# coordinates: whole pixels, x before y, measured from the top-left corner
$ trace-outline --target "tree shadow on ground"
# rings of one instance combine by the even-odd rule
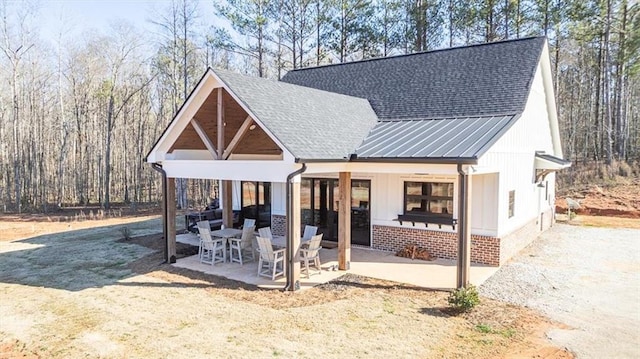
[[[128,228],[129,233],[145,235],[157,232],[161,227],[159,219],[123,224],[74,230],[60,233],[41,235],[21,240],[0,243],[0,282],[73,291],[78,291],[89,288],[101,287],[113,284],[133,274],[128,264],[151,253],[151,249],[132,243],[117,241],[124,236],[122,228]]]
[[[166,263],[163,256],[165,241],[161,233],[157,233],[161,228],[161,224],[136,227],[129,222],[134,234],[147,233],[140,236],[124,239],[120,225],[78,230],[55,234],[38,236],[18,241],[0,243],[0,282],[73,291],[110,286],[128,286],[170,288],[202,288],[213,293],[274,308],[290,308],[321,304],[354,296],[362,290],[399,292],[421,296],[439,292],[424,288],[350,274],[346,274],[332,281],[302,292],[287,292],[280,289],[268,289],[223,277],[174,266]],[[176,243],[177,258],[197,255],[198,248],[187,244]]]

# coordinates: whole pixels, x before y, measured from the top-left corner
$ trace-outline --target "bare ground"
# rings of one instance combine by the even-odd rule
[[[532,310],[485,298],[473,312],[455,316],[447,310],[446,293],[362,277],[346,275],[333,282],[299,293],[265,290],[231,280],[173,267],[162,263],[162,239],[156,232],[160,226],[157,218],[137,223],[134,219],[76,222],[33,222],[22,219],[0,218],[0,339],[0,358],[151,357],[334,357],[541,358],[571,358],[572,353],[552,346],[543,334],[550,328],[561,327]],[[128,227],[135,239],[123,240],[122,226]],[[179,254],[192,254],[193,248],[180,245]]]
[[[620,223],[627,224],[638,223],[640,218],[640,179],[636,178],[627,178],[622,182],[611,185],[583,185],[565,189],[558,199],[555,210],[559,213],[567,213],[568,206],[566,198],[570,198],[576,200],[580,203],[580,207],[574,211],[579,215],[596,216],[607,218],[608,221],[614,221],[613,218],[628,219],[632,219],[632,221],[619,220]]]

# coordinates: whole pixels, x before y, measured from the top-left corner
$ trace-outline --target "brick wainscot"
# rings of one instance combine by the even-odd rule
[[[410,227],[373,225],[372,232],[372,248],[378,250],[396,252],[407,245],[415,244],[428,250],[431,255],[437,258],[457,260],[458,233],[449,231],[440,231]],[[534,219],[510,234],[501,238],[488,236],[471,235],[471,262],[492,266],[499,266],[504,263],[515,254],[529,244],[543,231],[547,229],[553,224],[552,213],[544,213],[542,225],[538,219]]]

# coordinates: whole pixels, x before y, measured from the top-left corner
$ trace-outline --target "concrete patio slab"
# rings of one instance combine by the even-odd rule
[[[176,242],[181,243],[187,244],[198,247],[199,245],[200,240],[198,235],[194,233],[188,232],[190,233],[180,234],[176,235]]]
[[[369,249],[351,248],[351,268],[349,272],[355,274],[375,278],[393,281],[433,289],[452,289],[456,287],[456,261],[441,259],[429,261],[399,257],[392,252],[387,252]],[[494,274],[500,268],[472,264],[470,271],[470,282],[477,286],[481,284]],[[337,260],[337,249],[331,251]],[[326,259],[333,259],[332,256]]]
[[[337,278],[348,273],[374,278],[388,280],[433,289],[454,289],[456,284],[456,261],[439,259],[432,261],[428,261],[398,257],[393,253],[361,248],[351,248],[351,268],[347,271],[334,271],[330,270],[333,266],[337,267],[338,249],[334,248],[329,249],[323,248],[320,253],[322,270],[320,275],[312,271],[311,279],[301,274],[301,289],[307,289]],[[237,280],[264,288],[283,289],[287,280],[282,276],[273,281],[268,278],[257,276],[257,261],[244,263],[241,267],[240,263],[220,263],[213,265],[200,263],[197,255],[180,259],[173,265],[180,267]],[[471,265],[470,280],[472,284],[479,286],[496,272],[499,268],[480,265]],[[177,242],[198,245],[199,240],[197,235],[190,233],[177,236]]]
[[[202,263],[201,264],[197,255],[178,259],[174,266],[189,269],[227,278],[259,286],[257,287],[272,289],[283,289],[286,284],[286,280],[284,276],[280,276],[274,281],[267,277],[257,276],[258,262],[254,261],[246,262],[241,265],[238,263],[218,263],[214,265]],[[302,290],[311,288],[317,285],[325,283],[337,278],[346,273],[345,271],[333,271],[329,270],[333,265],[337,265],[337,261],[328,261],[323,258],[323,255],[328,258],[330,256],[324,248],[319,254],[323,259],[321,264],[322,272],[311,270],[311,277],[306,279],[306,274],[301,274],[300,285]]]

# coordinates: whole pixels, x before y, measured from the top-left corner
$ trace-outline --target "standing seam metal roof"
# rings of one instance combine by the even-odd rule
[[[387,121],[379,122],[356,150],[357,158],[434,158],[459,158],[476,159],[498,139],[500,135],[512,125],[519,116],[514,114],[512,115],[413,120],[395,121]]]

